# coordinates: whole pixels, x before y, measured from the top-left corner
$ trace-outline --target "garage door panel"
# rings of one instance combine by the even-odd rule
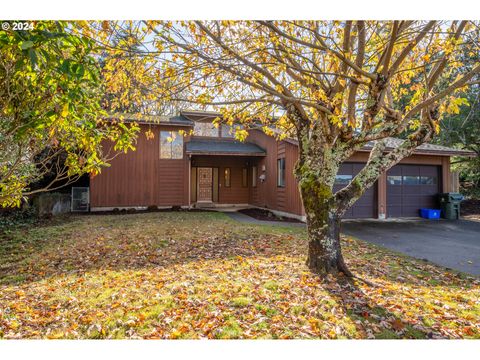
[[[438,167],[436,166],[419,166],[420,174],[421,175],[425,175],[438,176]]]
[[[437,195],[439,191],[438,186],[439,185],[434,185],[436,186],[424,186],[421,190],[421,194],[424,195]]]
[[[376,217],[376,210],[373,206],[369,205],[361,206],[363,205],[359,205],[352,207],[351,218],[372,218]]]
[[[364,168],[365,164],[354,163],[353,165],[352,163],[352,169],[354,174],[357,174]]]
[[[375,218],[377,215],[377,182],[371,188],[365,191],[365,192],[346,213],[342,218]],[[350,181],[366,164],[358,163],[343,163],[340,167],[338,173],[339,177],[343,175],[342,180],[343,182],[347,181],[345,176],[349,176]],[[335,185],[333,189],[335,193],[347,185],[347,183]]]
[[[401,217],[402,215],[401,209],[402,210],[401,206],[387,206],[387,213],[389,217]]]
[[[420,165],[398,165],[387,171],[387,217],[415,217],[419,216],[419,208],[433,208],[437,207],[437,195],[439,192],[439,176],[440,172],[438,166]]]
[[[351,175],[355,173],[353,173],[353,168],[352,164],[348,163],[344,163],[340,165],[338,173],[339,174]]]

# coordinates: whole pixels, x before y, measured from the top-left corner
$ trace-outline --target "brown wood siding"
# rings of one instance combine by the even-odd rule
[[[100,174],[92,178],[90,183],[91,207],[113,207],[146,206],[154,205],[159,206],[188,205],[188,158],[184,155],[184,159],[159,159],[160,149],[159,131],[179,130],[179,127],[172,127],[156,125],[141,125],[141,132],[138,137],[136,145],[136,151],[130,151],[126,154],[120,154],[111,161],[111,166],[103,169]],[[154,133],[155,137],[149,141],[145,135],[145,131],[150,128]],[[106,143],[105,148],[110,147]]]
[[[297,182],[294,175],[294,171],[295,165],[298,159],[298,146],[285,141],[278,142],[272,137],[266,135],[259,130],[254,130],[250,132],[247,141],[254,143],[266,150],[267,156],[258,160],[258,176],[265,175],[267,179],[263,182],[257,180],[257,187],[250,190],[250,203],[257,206],[282,211],[299,215],[303,215],[303,207],[301,201]],[[285,183],[285,187],[277,187],[277,160],[281,158],[285,158],[285,168],[286,174]],[[265,165],[265,172],[261,169]]]
[[[450,161],[450,157],[442,157],[441,159],[442,161],[441,166],[442,164],[441,174],[442,184],[441,191],[444,192],[450,192],[454,191],[452,188],[451,176]]]
[[[103,169],[102,173],[91,179],[91,207],[122,207],[155,205],[160,206],[189,205],[189,160],[185,154],[183,160],[159,160],[159,130],[178,130],[182,128],[159,125],[141,125],[142,131],[137,140],[136,150],[120,155],[111,161],[111,167]],[[298,157],[298,146],[288,141],[277,142],[274,138],[266,135],[261,130],[252,130],[247,140],[266,150],[267,156],[254,158],[226,156],[193,156],[194,166],[217,167],[219,176],[219,203],[232,204],[245,203],[304,216],[303,208],[297,182],[293,173]],[[448,156],[425,155],[414,155],[400,161],[400,164],[434,165],[441,166],[442,191],[450,191],[450,160]],[[385,214],[388,206],[386,196],[386,175],[382,174],[378,183],[378,214]],[[286,175],[285,188],[277,187],[277,159],[285,157]],[[369,152],[357,152],[347,162],[363,163],[367,161]],[[231,168],[231,188],[225,188],[223,177],[225,167]],[[242,170],[246,166],[248,170],[248,187],[242,187]],[[252,188],[252,166],[257,166],[257,186]],[[154,131],[155,139],[147,140],[144,133],[149,127]],[[266,177],[263,183],[259,178],[262,174]],[[193,193],[191,201],[195,201]],[[186,137],[184,143],[190,138]]]

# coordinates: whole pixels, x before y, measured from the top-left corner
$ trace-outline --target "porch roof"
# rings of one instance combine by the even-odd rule
[[[266,151],[255,144],[247,142],[242,142],[233,140],[199,139],[193,139],[186,143],[186,153],[194,155],[209,155],[252,156],[266,156]]]

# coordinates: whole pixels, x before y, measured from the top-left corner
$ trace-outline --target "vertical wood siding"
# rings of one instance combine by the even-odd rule
[[[250,203],[257,206],[282,211],[300,215],[304,214],[297,182],[294,175],[294,168],[298,158],[298,147],[286,141],[277,142],[274,138],[266,135],[259,130],[252,130],[249,135],[247,141],[254,143],[266,150],[267,156],[258,161],[258,176],[264,174],[266,178],[265,182],[257,181],[257,188],[251,189],[250,196]],[[277,159],[285,157],[285,169],[286,173],[285,182],[285,187],[277,187]],[[261,171],[263,166],[265,166],[265,172]]]
[[[111,166],[103,169],[100,174],[92,178],[90,183],[91,207],[113,207],[146,206],[154,205],[161,206],[186,205],[188,201],[188,157],[184,154],[184,159],[160,159],[160,130],[178,130],[178,127],[152,125],[151,128],[155,135],[154,139],[146,140],[145,133],[149,126],[141,125],[141,132],[138,137],[135,151],[130,151],[126,154],[121,153],[111,161]],[[105,143],[103,148],[108,148],[109,144]]]

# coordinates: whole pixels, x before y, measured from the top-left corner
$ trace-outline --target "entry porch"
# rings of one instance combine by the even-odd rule
[[[189,206],[194,207],[243,206],[247,206],[261,179],[259,175],[258,161],[266,155],[265,151],[252,143],[242,143],[233,141],[191,140],[187,145],[186,151],[189,158]]]

